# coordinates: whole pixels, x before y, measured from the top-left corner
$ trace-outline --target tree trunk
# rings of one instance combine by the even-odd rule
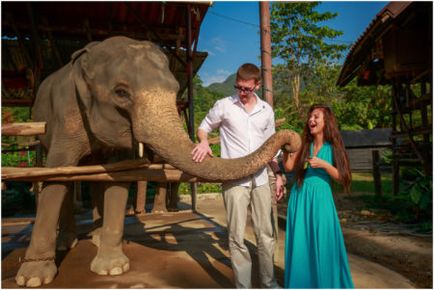
[[[299,93],[300,95],[300,74],[297,72],[296,72],[292,75],[291,79],[292,97],[293,95],[294,104],[296,109],[300,114],[301,110],[300,99]]]

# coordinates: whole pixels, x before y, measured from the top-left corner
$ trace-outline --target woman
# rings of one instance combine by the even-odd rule
[[[348,159],[334,116],[329,107],[322,105],[314,105],[310,109],[307,121],[304,128],[301,150],[292,154],[284,153],[284,168],[288,171],[294,171],[296,182],[292,188],[288,204],[287,217],[285,258],[285,288],[354,288],[348,263],[343,237],[333,199],[331,188],[331,178],[343,184],[345,191],[349,191],[351,176]]]

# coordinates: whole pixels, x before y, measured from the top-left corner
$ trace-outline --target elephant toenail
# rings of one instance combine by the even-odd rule
[[[38,277],[32,277],[34,278],[30,278],[27,282],[26,286],[29,287],[37,287],[41,286],[42,282],[41,284],[41,279]]]
[[[128,271],[130,267],[129,263],[125,263],[127,264],[124,264],[122,268],[124,272],[127,272]]]
[[[19,276],[16,278],[16,282],[18,286],[24,286],[25,284],[25,280],[24,276]]]
[[[110,275],[119,275],[123,273],[122,269],[120,267],[116,267],[110,270]]]

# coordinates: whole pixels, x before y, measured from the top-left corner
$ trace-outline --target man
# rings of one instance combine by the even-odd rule
[[[235,87],[237,94],[218,100],[202,122],[199,127],[197,135],[200,142],[192,151],[192,157],[195,162],[201,162],[208,155],[213,156],[208,141],[208,133],[219,127],[221,144],[221,157],[228,159],[242,157],[251,153],[261,146],[275,131],[274,113],[270,105],[259,98],[254,92],[260,87],[261,72],[258,67],[249,63],[241,65],[237,72]],[[244,236],[249,205],[251,210],[252,218],[257,244],[261,288],[275,288],[277,285],[275,280],[273,256],[275,240],[273,236],[272,213],[272,200],[266,166],[256,173],[240,180],[223,183],[223,195],[225,204],[232,266],[235,276],[236,288],[251,288],[251,272],[252,264],[250,254],[244,242]],[[276,198],[280,199],[283,194],[283,185],[281,173],[276,160],[272,160],[269,164],[276,176]]]

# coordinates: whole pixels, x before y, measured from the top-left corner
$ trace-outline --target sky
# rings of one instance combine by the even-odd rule
[[[214,1],[212,5],[208,10],[202,23],[198,44],[198,50],[208,52],[208,56],[200,69],[198,73],[205,87],[214,82],[222,82],[230,75],[234,73],[240,65],[246,62],[250,62],[260,66],[260,45],[259,22],[259,1]],[[377,1],[324,1],[318,7],[318,12],[337,12],[339,16],[326,22],[325,25],[343,32],[342,36],[335,38],[336,43],[352,44],[358,39],[378,13],[389,2]],[[273,63],[277,62],[273,58]]]

